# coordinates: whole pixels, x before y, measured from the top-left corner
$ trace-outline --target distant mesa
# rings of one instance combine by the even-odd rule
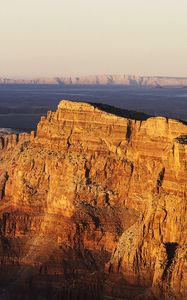
[[[119,75],[115,75],[109,74],[111,75],[105,74],[107,75],[102,75],[80,76],[63,76],[51,78],[44,78],[22,79],[18,79],[6,78],[0,77],[0,84],[35,84],[33,85],[40,84],[56,84],[64,86],[75,85],[104,85],[108,86],[113,85],[117,85],[137,87],[146,86],[162,88],[163,87],[187,87],[187,77],[176,77],[154,76],[145,76],[125,75],[127,74]]]

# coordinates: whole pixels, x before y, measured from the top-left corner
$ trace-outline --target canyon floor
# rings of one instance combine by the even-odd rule
[[[187,249],[186,245],[187,207],[187,126],[184,122],[162,117],[151,117],[144,113],[137,113],[119,109],[106,105],[62,100],[55,112],[49,111],[38,123],[36,132],[15,134],[5,134],[0,136],[0,299],[5,300],[58,299],[76,300],[89,299],[141,300],[147,299],[180,300],[187,299]]]

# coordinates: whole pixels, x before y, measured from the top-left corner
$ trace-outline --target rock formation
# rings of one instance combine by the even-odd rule
[[[57,112],[50,112],[39,122],[36,133],[4,136],[0,138],[0,259],[0,299],[158,299],[186,299],[187,295],[186,207],[187,193],[187,125],[178,121],[159,117],[155,118],[118,110],[107,106],[67,101],[60,101]]]
[[[187,87],[187,77],[175,77],[153,76],[141,76],[129,75],[123,74],[125,75],[102,75],[82,76],[78,77],[74,76],[66,77],[64,76],[52,78],[47,78],[23,79],[0,78],[0,84],[35,84],[33,85],[40,84],[50,84],[71,85],[110,85],[108,86],[115,85],[120,85],[138,87],[144,86],[161,87],[168,87],[172,86],[177,87]]]

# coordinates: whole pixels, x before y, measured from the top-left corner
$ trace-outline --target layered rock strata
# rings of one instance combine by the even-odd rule
[[[49,84],[72,85],[110,85],[108,86],[115,85],[120,85],[138,87],[144,86],[165,87],[169,87],[173,86],[178,87],[187,87],[187,77],[177,77],[155,76],[140,76],[123,74],[121,75],[113,75],[107,74],[105,75],[79,76],[64,76],[52,78],[45,78],[23,79],[0,78],[0,84],[35,84],[33,85],[40,84]]]
[[[26,299],[26,294],[29,299],[52,299],[100,299],[166,299],[187,299],[186,226],[187,166],[187,125],[181,122],[159,117],[154,118],[143,115],[132,115],[125,112],[104,106],[63,100],[60,103],[56,112],[48,112],[47,116],[42,118],[38,125],[36,134],[11,135],[0,138],[0,231],[1,235],[0,246],[0,255],[1,299]]]

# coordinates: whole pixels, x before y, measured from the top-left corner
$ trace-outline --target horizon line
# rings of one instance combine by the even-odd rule
[[[120,76],[128,77],[133,78],[131,77],[138,78],[160,78],[183,79],[187,79],[187,74],[186,76],[160,75],[141,75],[125,73],[101,73],[99,74],[83,74],[63,75],[43,76],[42,75],[36,76],[26,76],[28,75],[22,76],[11,76],[5,75],[7,76],[1,75],[0,74],[0,79],[11,80],[30,80],[28,81],[43,79],[61,79],[66,78],[64,79],[77,78],[86,78],[107,76],[122,77]]]

